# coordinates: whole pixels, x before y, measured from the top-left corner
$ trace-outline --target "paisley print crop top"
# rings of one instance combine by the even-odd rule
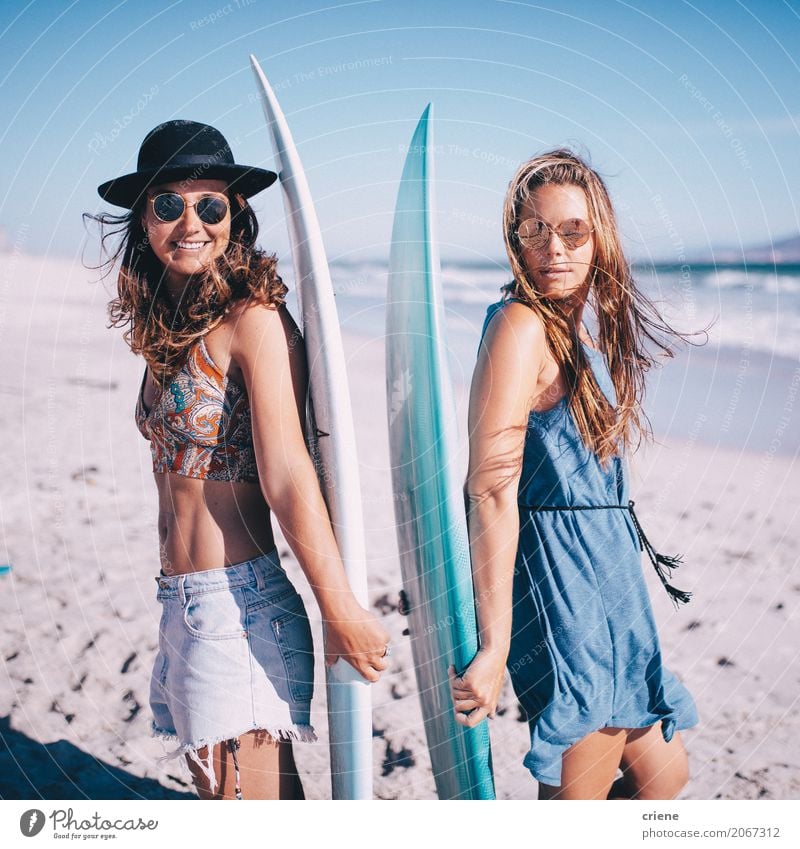
[[[154,472],[179,474],[187,477],[213,480],[257,482],[258,478],[253,446],[250,405],[246,392],[222,373],[211,358],[202,337],[190,350],[187,360],[167,388],[161,391],[148,412],[143,399],[147,370],[143,378],[136,407],[136,423],[143,436],[150,441]]]

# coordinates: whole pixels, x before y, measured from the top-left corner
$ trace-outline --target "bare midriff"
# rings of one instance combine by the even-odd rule
[[[257,483],[233,482],[191,478],[171,473],[154,475],[159,495],[159,514],[158,523],[161,569],[167,575],[209,570],[244,562],[271,551],[275,546],[270,519],[270,510]]]

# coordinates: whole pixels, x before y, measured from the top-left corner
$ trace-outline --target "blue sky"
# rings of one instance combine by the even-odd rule
[[[214,124],[229,138],[237,161],[271,167],[272,155],[247,56],[253,51],[273,83],[300,148],[331,258],[386,258],[403,150],[427,101],[434,102],[439,229],[444,258],[477,261],[502,257],[500,213],[504,191],[517,164],[539,150],[568,143],[589,154],[611,188],[631,256],[679,261],[721,247],[752,246],[798,233],[800,217],[793,190],[800,182],[800,4],[780,2],[565,2],[369,0],[335,4],[254,0],[5,2],[0,42],[0,80],[5,119],[1,131],[4,160],[0,221],[5,249],[78,257],[86,240],[80,214],[105,208],[95,193],[98,183],[133,169],[141,139],[156,124],[177,116]],[[273,189],[256,198],[264,246],[283,252],[287,243],[279,193]]]

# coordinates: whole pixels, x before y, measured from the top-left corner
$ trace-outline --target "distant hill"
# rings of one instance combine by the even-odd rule
[[[795,236],[776,241],[772,245],[746,252],[747,260],[754,261],[762,261],[758,258],[763,256],[765,261],[772,261],[782,263],[795,263],[800,262],[800,235]]]
[[[739,251],[723,250],[715,251],[713,259],[717,262],[731,262],[793,264],[800,263],[800,235],[774,241],[773,243],[757,247],[743,249]]]

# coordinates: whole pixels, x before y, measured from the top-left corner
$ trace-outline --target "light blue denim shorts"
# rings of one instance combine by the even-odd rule
[[[157,576],[158,599],[162,606],[158,652],[152,673],[150,696],[154,734],[180,743],[170,757],[187,754],[206,774],[214,787],[211,747],[202,759],[196,750],[256,730],[264,730],[276,740],[316,740],[310,721],[310,703],[313,695],[314,659],[311,632],[303,602],[281,566],[276,550],[255,559],[224,568],[169,577]]]

